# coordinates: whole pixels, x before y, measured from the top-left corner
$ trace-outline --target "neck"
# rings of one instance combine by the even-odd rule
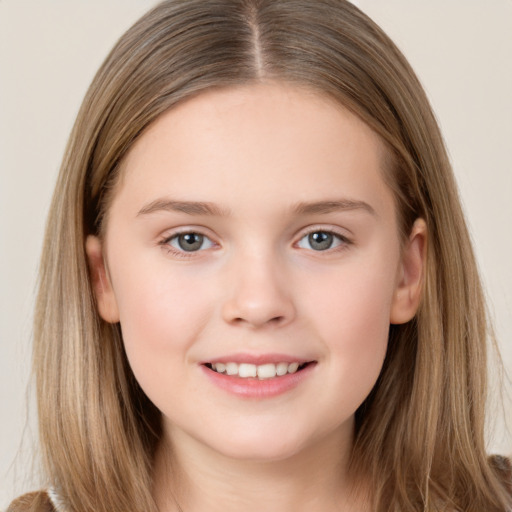
[[[231,512],[243,510],[249,512],[264,510],[268,512],[302,512],[316,510],[327,512],[348,512],[365,510],[361,499],[355,496],[347,471],[351,440],[337,433],[283,460],[246,460],[234,459],[218,453],[179,432],[174,433],[163,443],[157,453],[155,468],[155,496],[160,512],[205,512]]]

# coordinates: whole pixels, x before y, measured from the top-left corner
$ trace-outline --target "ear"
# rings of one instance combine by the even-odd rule
[[[427,242],[427,228],[424,219],[417,219],[414,224],[406,244],[403,248],[396,287],[391,309],[390,324],[402,324],[411,320],[415,315],[420,304],[426,256]]]
[[[93,289],[95,296],[99,313],[103,320],[110,323],[114,323],[119,322],[119,313],[117,303],[107,270],[103,253],[102,245],[100,239],[96,236],[89,235],[86,240],[85,248],[88,260]]]

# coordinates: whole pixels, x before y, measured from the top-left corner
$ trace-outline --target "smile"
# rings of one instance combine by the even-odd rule
[[[245,354],[232,354],[208,361],[202,361],[200,367],[210,382],[224,391],[241,398],[248,399],[266,399],[287,393],[311,378],[315,374],[318,364],[317,360],[306,360],[299,357],[282,354],[261,354],[257,355]]]
[[[284,376],[288,374],[293,374],[303,369],[308,363],[293,362],[289,363],[285,362],[281,362],[276,364],[272,363],[268,363],[259,365],[247,363],[225,362],[227,363],[220,362],[216,363],[207,363],[206,366],[210,369],[220,374],[224,374],[228,376],[243,378],[257,378],[261,380]]]

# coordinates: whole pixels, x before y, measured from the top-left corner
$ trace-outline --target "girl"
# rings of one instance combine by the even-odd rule
[[[49,490],[19,498],[8,510],[106,511],[303,510],[340,511],[506,511],[512,506],[510,467],[505,459],[485,457],[484,414],[487,327],[481,289],[453,177],[440,134],[422,88],[402,55],[380,29],[352,5],[342,0],[171,0],[158,5],[122,37],[98,73],[83,103],[67,150],[48,221],[35,324],[35,357],[41,440]]]

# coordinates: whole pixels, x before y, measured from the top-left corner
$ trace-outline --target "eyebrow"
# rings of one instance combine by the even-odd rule
[[[181,201],[165,199],[158,199],[144,206],[137,214],[137,216],[145,215],[161,211],[176,212],[180,212],[190,215],[223,216],[229,216],[229,211],[221,208],[214,203],[206,202]]]
[[[230,215],[229,210],[220,207],[214,203],[208,202],[182,201],[166,199],[158,199],[146,205],[137,213],[137,216],[145,215],[163,211],[184,213],[189,215],[202,216],[214,216],[225,217]],[[326,214],[338,211],[357,210],[361,210],[366,211],[375,217],[377,215],[372,206],[363,201],[348,199],[339,199],[337,200],[331,200],[312,202],[301,202],[296,204],[292,209],[294,213],[299,215],[316,214]]]
[[[374,216],[377,216],[376,212],[371,205],[363,201],[348,199],[339,199],[337,200],[331,200],[315,202],[300,202],[293,208],[294,212],[300,215],[311,214],[326,214],[338,211],[357,210],[362,210],[367,212]]]

